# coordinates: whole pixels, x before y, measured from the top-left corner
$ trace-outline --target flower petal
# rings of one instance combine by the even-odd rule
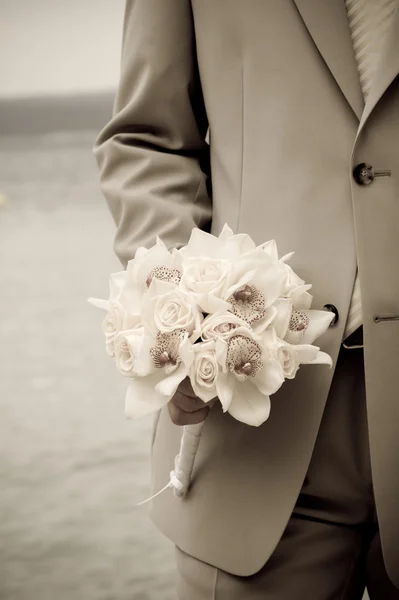
[[[277,309],[277,314],[273,321],[273,326],[276,331],[277,335],[280,339],[284,338],[287,332],[292,312],[292,302],[290,298],[279,298],[275,301],[274,305]]]
[[[275,264],[277,265],[264,270],[256,281],[257,286],[264,294],[266,298],[266,307],[268,307],[276,301],[282,294],[284,288],[286,277],[284,270],[279,262]]]
[[[310,309],[313,301],[313,297],[307,290],[311,288],[311,285],[306,285],[297,288],[291,292],[291,297],[292,303],[294,308],[301,309]]]
[[[88,303],[98,308],[100,308],[109,311],[110,307],[110,302],[111,301],[102,299],[91,297],[90,296],[87,300]]]
[[[126,271],[124,270],[119,272],[114,273],[109,276],[110,299],[117,298],[121,295],[124,286],[126,281]]]
[[[305,364],[310,363],[317,357],[319,350],[320,349],[316,346],[308,344],[296,344],[292,345],[285,342],[280,342],[285,345],[293,346],[298,355],[301,364]]]
[[[292,306],[295,308],[310,308],[312,305],[313,296],[308,292],[312,287],[312,283],[308,283],[303,285],[299,285],[298,287],[294,288],[290,291],[290,295],[292,302]]]
[[[279,260],[284,263],[290,260],[295,253],[294,251],[293,251],[286,254],[282,257]]]
[[[137,357],[139,355],[144,338],[143,328],[141,327],[139,328],[122,331],[120,335],[123,335],[125,338],[128,346],[133,357]]]
[[[233,230],[229,227],[227,223],[225,223],[218,237],[221,241],[225,242],[234,235],[234,234]]]
[[[275,359],[271,359],[264,362],[263,367],[253,379],[253,383],[259,390],[262,394],[269,395],[275,394],[284,382],[284,372],[280,362]]]
[[[224,243],[216,237],[198,228],[193,228],[190,238],[186,246],[182,247],[179,252],[183,258],[195,257],[220,258]]]
[[[278,347],[279,340],[275,329],[273,324],[272,326],[266,329],[261,333],[260,337],[264,351],[268,353],[273,355],[276,351]]]
[[[214,399],[217,395],[216,385],[209,389],[204,388],[197,385],[196,378],[191,374],[190,379],[192,387],[195,393],[203,402],[207,403]]]
[[[148,335],[144,335],[143,340],[141,344],[140,349],[135,362],[135,373],[141,377],[147,376],[152,373],[156,372],[158,370],[155,366],[152,358],[150,354],[150,349],[154,347],[156,342],[154,337]]]
[[[140,289],[144,286],[149,275],[154,268],[161,266],[169,267],[172,261],[172,256],[166,246],[156,244],[148,250],[141,260],[137,262],[134,271],[134,284],[138,286]]]
[[[229,298],[236,291],[241,287],[250,282],[256,274],[256,270],[254,269],[253,271],[249,270],[245,272],[236,280],[236,273],[235,276],[235,283],[228,288],[226,292],[226,298]]]
[[[156,244],[157,246],[161,246],[167,249],[167,246],[166,245],[158,235],[156,237]]]
[[[273,322],[278,312],[276,307],[274,304],[265,309],[265,316],[252,324],[252,328],[255,333],[259,334],[266,330]]]
[[[197,303],[200,308],[204,313],[211,314],[221,311],[227,311],[231,309],[231,304],[224,300],[215,296],[209,293],[207,294],[199,294],[197,298]]]
[[[217,338],[216,341],[215,345],[215,349],[216,357],[218,362],[222,367],[224,371],[226,370],[227,350],[228,347],[226,341],[220,338]]]
[[[257,247],[261,248],[275,260],[278,260],[278,254],[276,241],[273,239],[264,243]]]
[[[224,251],[224,256],[232,258],[238,257],[244,254],[251,252],[256,249],[255,243],[252,239],[248,234],[237,234],[232,236],[226,241]]]
[[[301,344],[313,344],[314,341],[326,332],[330,324],[334,317],[334,313],[327,311],[321,310],[307,309],[303,309],[303,311],[309,318],[309,324],[304,336],[301,340]]]
[[[333,364],[333,362],[331,356],[324,352],[320,351],[319,351],[315,359],[311,361],[309,361],[305,364],[328,364],[331,368]]]
[[[217,395],[219,399],[222,406],[223,412],[228,411],[230,405],[236,388],[237,384],[236,378],[229,372],[224,372],[220,371],[218,377],[216,381],[216,385]]]
[[[245,382],[237,383],[232,400],[229,406],[228,411],[232,417],[246,424],[254,426],[259,426],[267,420],[270,414],[271,404],[269,396],[262,394],[248,379]]]
[[[167,295],[170,291],[174,291],[176,288],[172,283],[153,278],[148,289],[144,295],[141,310],[141,315],[143,324],[150,335],[155,337],[158,331],[154,321],[156,301],[157,302],[158,297]]]
[[[253,251],[247,253],[240,256],[234,261],[233,268],[233,280],[236,284],[241,278],[245,277],[248,272],[253,271],[258,274],[262,274],[266,271],[280,270],[280,266],[278,262],[273,260],[269,255],[262,250],[256,247]],[[284,274],[285,276],[284,270],[281,269]]]
[[[155,388],[160,379],[164,374],[159,371],[147,377],[140,377],[132,379],[128,386],[125,399],[125,414],[127,418],[134,419],[139,418],[148,414],[152,413],[161,408],[168,402],[168,398],[156,391]]]
[[[178,386],[188,374],[187,370],[184,364],[182,362],[177,369],[172,373],[159,381],[155,387],[155,392],[156,392],[167,398],[167,402],[172,398],[176,391]]]
[[[189,371],[193,362],[194,358],[194,347],[187,335],[179,347],[179,355],[186,368],[187,372]]]

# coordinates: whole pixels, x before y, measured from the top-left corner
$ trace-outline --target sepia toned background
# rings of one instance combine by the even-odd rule
[[[0,0],[1,29],[0,49],[0,423],[0,600],[173,600],[173,547],[150,523],[145,506],[135,509],[135,504],[149,496],[149,462],[151,418],[133,422],[124,417],[124,381],[105,352],[100,323],[103,313],[86,303],[89,296],[107,297],[109,273],[122,269],[112,250],[114,225],[99,187],[98,170],[91,150],[96,136],[110,115],[118,77],[124,0]]]
[[[0,600],[173,600],[173,550],[170,543],[150,524],[146,505],[135,509],[135,504],[149,496],[149,461],[151,418],[133,422],[124,417],[124,395],[126,384],[105,352],[100,322],[104,314],[87,303],[88,296],[107,297],[109,273],[122,269],[112,250],[114,224],[99,188],[98,173],[91,147],[99,130],[109,117],[119,72],[119,57],[124,3],[120,0],[0,0],[1,29],[0,44],[0,372]]]

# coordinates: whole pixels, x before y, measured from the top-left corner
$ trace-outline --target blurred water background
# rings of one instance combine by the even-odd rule
[[[114,225],[99,186],[98,170],[91,150],[96,136],[109,117],[119,76],[124,0],[0,0],[1,27],[0,46],[0,509],[0,600],[169,600],[173,599],[173,551],[170,543],[150,524],[147,507],[134,508],[135,503],[149,496],[151,419],[134,422],[124,418],[125,380],[117,374],[110,358],[105,353],[100,323],[103,313],[86,302],[88,296],[106,297],[109,274],[122,268],[112,250]]]
[[[126,380],[119,375],[105,352],[100,323],[104,313],[85,302],[88,296],[108,297],[108,274],[122,269],[112,250],[114,225],[99,188],[97,168],[91,150],[96,132],[57,132],[40,136],[1,137],[0,142],[0,191],[2,195],[0,210],[0,366],[0,599],[5,600],[167,600],[173,599],[173,553],[171,545],[152,525],[147,516],[147,507],[134,508],[135,504],[149,495],[151,419],[132,421],[124,417],[124,396]]]

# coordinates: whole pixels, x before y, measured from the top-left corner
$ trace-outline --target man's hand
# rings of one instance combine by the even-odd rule
[[[180,426],[201,423],[208,415],[212,406],[216,402],[217,398],[214,399],[206,403],[196,396],[191,385],[190,379],[187,376],[180,384],[175,394],[168,404],[169,413],[173,423]]]

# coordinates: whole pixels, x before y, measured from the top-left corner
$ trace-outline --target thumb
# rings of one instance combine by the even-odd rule
[[[197,397],[197,396],[194,391],[189,377],[187,376],[186,378],[182,380],[178,387],[178,391],[189,397]]]

